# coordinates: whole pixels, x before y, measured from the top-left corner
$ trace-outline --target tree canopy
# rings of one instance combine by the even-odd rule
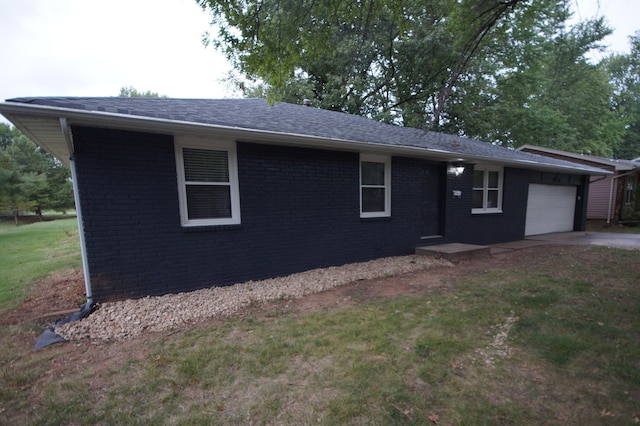
[[[467,66],[496,24],[525,0],[489,1],[422,0],[418,1],[374,0],[367,1],[299,0],[233,1],[202,0],[201,5],[209,9],[219,30],[217,37],[209,39],[223,51],[237,70],[250,80],[264,81],[267,86],[266,95],[275,100],[298,101],[304,97],[312,98],[323,108],[363,115],[400,124],[427,127],[438,123],[444,103]]]
[[[631,45],[631,53],[624,55],[616,54],[612,55],[605,60],[604,64],[610,75],[613,91],[612,107],[618,114],[625,125],[625,130],[622,141],[615,151],[615,157],[631,159],[640,157],[640,30],[630,37]]]
[[[400,125],[446,131],[512,147],[528,143],[607,156],[632,153],[622,148],[634,144],[627,141],[633,128],[629,121],[629,102],[628,89],[631,74],[637,70],[628,56],[594,65],[586,58],[589,52],[600,48],[602,41],[611,31],[603,19],[593,19],[571,24],[570,0],[208,0],[195,0],[210,13],[217,32],[204,40],[224,52],[236,71],[236,84],[246,95],[265,97],[271,100],[298,103],[307,97],[320,108],[346,112]]]
[[[138,90],[132,86],[122,87],[118,96],[121,97],[167,97],[163,95],[160,95],[156,92],[148,90],[144,92]]]

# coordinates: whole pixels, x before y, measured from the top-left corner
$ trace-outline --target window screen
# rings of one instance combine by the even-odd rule
[[[176,147],[176,159],[181,176],[179,188],[181,217],[183,226],[230,224],[239,223],[239,200],[235,153],[235,144],[211,141],[212,149],[206,149],[206,142],[197,141],[193,143],[178,143]]]
[[[360,179],[361,183],[360,187],[361,217],[372,217],[389,216],[390,212],[390,175],[390,162],[387,157],[371,156],[362,155],[360,163]]]

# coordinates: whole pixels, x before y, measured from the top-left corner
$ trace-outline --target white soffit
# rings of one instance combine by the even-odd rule
[[[69,153],[67,147],[67,143],[61,128],[60,120],[56,117],[40,117],[28,115],[10,115],[10,120],[15,124],[18,129],[33,141],[62,162],[68,167],[69,165]]]

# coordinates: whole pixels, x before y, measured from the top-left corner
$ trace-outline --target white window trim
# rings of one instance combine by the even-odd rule
[[[361,154],[359,161],[359,188],[360,210],[360,218],[368,218],[391,217],[391,158],[387,156],[365,154]],[[372,212],[362,212],[362,187],[375,187],[373,186],[363,186],[362,181],[362,168],[361,166],[362,162],[369,162],[384,163],[384,178],[385,200],[385,206],[384,211]]]
[[[472,208],[472,214],[502,213],[503,197],[503,181],[504,171],[503,167],[497,166],[475,165],[474,171],[483,171],[483,208]],[[494,208],[487,208],[488,194],[488,186],[489,172],[491,171],[499,173],[498,180],[498,206]],[[477,189],[472,186],[472,192]]]
[[[176,137],[174,144],[177,172],[178,189],[181,223],[182,227],[233,225],[241,223],[240,208],[239,190],[237,166],[237,155],[235,142],[226,140],[221,140],[201,139],[193,137]],[[219,151],[226,151],[228,156],[229,180],[231,203],[231,218],[194,219],[189,219],[188,214],[183,154],[183,148],[192,148]]]

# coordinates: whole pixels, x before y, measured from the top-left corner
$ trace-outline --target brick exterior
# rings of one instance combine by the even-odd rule
[[[461,177],[446,175],[446,164],[417,159],[392,157],[391,218],[361,219],[359,215],[359,153],[238,142],[237,147],[240,202],[242,223],[234,226],[184,228],[180,225],[177,180],[172,136],[80,127],[73,127],[76,166],[85,231],[90,276],[95,301],[101,301],[171,293],[277,276],[310,269],[411,253],[416,246],[452,242],[486,244],[523,238],[528,183],[581,183],[580,178],[505,168],[503,214],[471,215],[472,166]],[[453,189],[462,191],[461,199],[450,196]]]
[[[445,233],[447,242],[455,241],[463,243],[484,245],[517,240],[524,238],[528,190],[529,184],[568,185],[577,186],[579,199],[576,203],[576,217],[574,221],[574,230],[584,230],[586,217],[582,207],[587,197],[587,182],[583,176],[551,173],[505,167],[503,178],[503,196],[502,213],[478,214],[471,214],[471,191],[473,180],[473,165],[467,165],[467,170],[460,176],[447,175]],[[463,197],[455,200],[451,195],[453,190],[462,190]]]

